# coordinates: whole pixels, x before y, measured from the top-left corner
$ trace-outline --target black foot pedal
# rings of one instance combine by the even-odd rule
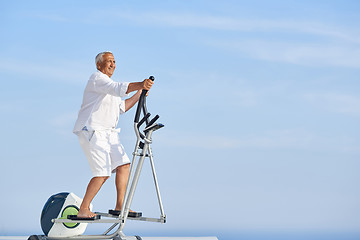
[[[97,220],[101,219],[101,216],[100,215],[96,215],[93,217],[87,217],[89,218],[85,217],[79,217],[76,215],[69,215],[68,214],[67,219],[74,220]]]
[[[140,212],[129,212],[128,215],[128,217],[134,218],[138,218],[142,216],[142,213]],[[109,212],[108,210],[109,214],[116,216],[119,216],[121,212],[122,211],[114,210],[109,210]]]

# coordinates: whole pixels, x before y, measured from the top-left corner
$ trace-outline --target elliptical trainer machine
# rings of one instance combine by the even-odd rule
[[[147,91],[143,90],[139,99],[134,121],[134,129],[137,138],[133,155],[132,162],[123,205],[119,216],[114,215],[107,213],[95,212],[99,217],[93,220],[72,220],[70,216],[77,214],[82,200],[73,193],[59,193],[50,197],[43,208],[41,216],[41,226],[45,235],[31,235],[27,240],[47,240],[54,239],[58,240],[81,239],[87,240],[98,239],[115,239],[113,240],[142,239],[138,236],[130,237],[125,235],[123,232],[127,219],[132,220],[166,223],[166,217],[162,202],[151,149],[152,137],[153,132],[165,126],[156,122],[159,118],[159,114],[150,120],[150,113],[148,113],[146,105],[146,97]],[[156,190],[160,211],[160,218],[138,217],[129,217],[128,215],[135,191],[140,175],[144,161],[146,157],[149,158]],[[86,227],[88,223],[109,223],[113,224],[102,234],[98,235],[82,235],[85,231]],[[146,122],[144,130],[140,130],[140,127]],[[154,81],[154,77],[150,75],[150,79]],[[144,116],[140,119],[141,112]],[[117,230],[113,231],[117,226]]]
[[[48,200],[43,208],[41,216],[41,225],[44,235],[31,235],[27,240],[101,240],[105,239],[120,240],[153,240],[158,239],[153,237],[126,236],[123,231],[127,220],[132,220],[165,223],[166,218],[161,197],[151,148],[153,132],[165,126],[158,122],[159,114],[150,120],[151,114],[147,112],[146,101],[147,90],[143,90],[139,99],[134,120],[134,129],[137,138],[133,155],[127,186],[121,211],[118,216],[107,213],[95,212],[98,217],[92,220],[86,219],[84,220],[71,218],[77,214],[82,200],[74,194],[65,192],[52,195]],[[149,158],[156,190],[160,212],[160,218],[154,218],[139,216],[128,216],[145,158]],[[95,235],[82,235],[85,231],[88,223],[107,223],[112,224],[103,234]],[[216,237],[202,237],[194,239],[211,240],[217,240]],[[176,237],[175,240],[189,239]],[[140,128],[145,122],[145,126],[141,131]],[[173,239],[161,237],[162,240]],[[148,78],[154,81],[154,76]],[[139,115],[143,115],[141,119]]]

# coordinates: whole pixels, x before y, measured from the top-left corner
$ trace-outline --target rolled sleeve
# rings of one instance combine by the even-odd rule
[[[127,97],[130,95],[126,93],[128,89],[129,83],[130,82],[122,82],[124,83],[120,83],[120,97]]]
[[[122,99],[119,106],[120,110],[120,114],[122,114],[126,112],[125,103],[124,99],[123,101]]]
[[[127,92],[129,84],[129,82],[116,82],[114,81],[104,74],[98,72],[92,79],[94,91],[104,94],[109,94],[115,96],[121,97],[125,97],[130,96],[125,92]]]

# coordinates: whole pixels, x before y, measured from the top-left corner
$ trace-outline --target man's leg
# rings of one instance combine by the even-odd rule
[[[124,164],[126,165],[122,165],[116,168],[116,176],[115,181],[117,193],[117,200],[115,210],[121,210],[125,193],[126,188],[129,175],[130,164]]]
[[[93,177],[90,181],[87,188],[84,198],[80,207],[79,211],[77,215],[79,217],[85,217],[85,218],[89,217],[93,217],[97,214],[92,213],[90,210],[90,204],[95,196],[97,194],[101,187],[109,177],[107,176],[105,177]]]

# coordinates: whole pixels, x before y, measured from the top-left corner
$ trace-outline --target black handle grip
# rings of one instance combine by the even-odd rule
[[[150,117],[151,114],[150,113],[146,113],[148,114],[144,116],[138,123],[137,127],[139,128],[145,121],[146,120]]]
[[[156,115],[147,125],[147,127],[152,125],[152,124],[156,122],[154,121],[157,121],[159,117],[159,115]]]
[[[140,94],[144,97],[145,97],[148,91],[149,90],[142,90],[142,94]],[[150,76],[149,79],[153,81],[155,80],[154,76]]]
[[[141,95],[146,95],[146,94],[148,91],[147,90],[143,90],[141,93]],[[150,76],[149,78],[151,81],[155,81],[155,80],[154,76]]]
[[[146,90],[142,90],[142,92],[138,102],[137,108],[134,121],[136,123],[140,122],[139,121],[140,113],[143,105],[144,103],[144,98],[145,98],[148,91]],[[156,79],[152,76],[150,76],[149,79],[153,81]]]

